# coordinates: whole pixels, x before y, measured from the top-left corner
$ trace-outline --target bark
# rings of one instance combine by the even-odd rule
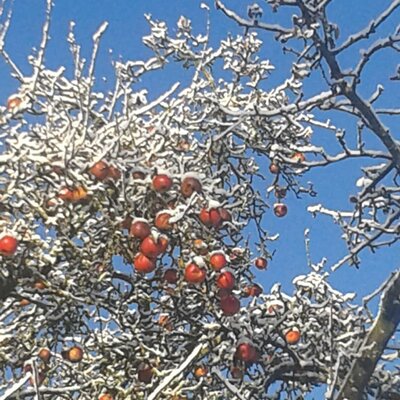
[[[393,274],[389,282],[388,287],[382,296],[380,304],[380,310],[376,319],[361,347],[360,351],[361,355],[353,363],[341,387],[336,400],[358,400],[363,398],[363,394],[370,378],[374,371],[377,363],[400,322],[400,270]]]

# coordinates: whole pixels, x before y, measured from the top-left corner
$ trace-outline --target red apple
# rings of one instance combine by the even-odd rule
[[[208,371],[207,367],[203,365],[199,365],[194,368],[194,372],[193,373],[195,377],[199,378],[203,377],[207,375]]]
[[[240,309],[240,302],[235,296],[230,294],[220,299],[220,307],[223,312],[225,316],[231,316],[237,313]]]
[[[121,223],[121,228],[124,229],[130,230],[132,224],[133,218],[129,215],[127,215]]]
[[[149,384],[152,380],[153,374],[153,369],[151,366],[147,365],[142,365],[139,367],[138,374],[138,380],[143,383]]]
[[[0,254],[4,256],[12,256],[16,251],[18,246],[18,242],[16,238],[10,235],[4,235],[0,240]]]
[[[121,173],[119,169],[117,167],[111,166],[109,167],[108,176],[106,177],[113,179],[114,181],[118,181],[121,177]]]
[[[267,310],[269,314],[273,314],[277,315],[283,312],[284,307],[282,305],[278,304],[271,304],[267,309]]]
[[[236,366],[232,366],[230,370],[230,372],[233,378],[236,379],[242,379],[244,374],[242,369]]]
[[[232,217],[229,211],[228,211],[224,208],[220,208],[219,211],[219,213],[223,221],[231,221],[232,219]]]
[[[294,161],[299,164],[303,163],[305,160],[306,159],[303,153],[301,152],[295,152],[291,158]]]
[[[74,195],[73,190],[72,190],[68,188],[62,188],[58,194],[58,197],[63,200],[66,201],[72,201]]]
[[[139,171],[134,171],[132,174],[133,179],[142,180],[146,179],[145,178],[145,174],[143,172]]]
[[[44,363],[48,363],[51,357],[51,353],[49,349],[47,348],[43,348],[38,351],[38,356]]]
[[[260,286],[256,284],[256,285],[244,287],[244,291],[247,296],[258,297],[263,291],[263,290]]]
[[[165,253],[168,247],[169,241],[167,237],[165,236],[159,236],[158,241],[159,248],[160,254]]]
[[[130,235],[131,235],[142,240],[149,236],[151,232],[149,224],[147,222],[139,220],[136,220],[131,224],[130,229]]]
[[[257,268],[261,270],[266,269],[268,263],[266,259],[262,257],[258,257],[255,261],[255,265]]]
[[[287,214],[288,210],[286,205],[282,203],[276,203],[274,206],[274,212],[277,217],[283,217]]]
[[[35,281],[33,285],[34,288],[39,290],[43,290],[47,288],[47,285],[43,280],[39,279]]]
[[[257,351],[253,345],[249,343],[242,343],[237,347],[236,351],[235,356],[237,359],[247,363],[252,363],[258,360],[258,355]]]
[[[162,251],[161,252],[160,244],[154,237],[150,235],[143,239],[143,240],[140,245],[140,249],[143,254],[147,257],[152,258],[157,258]]]
[[[75,363],[76,363],[80,362],[83,358],[83,351],[81,347],[77,346],[74,346],[67,350],[67,358],[70,362]]]
[[[210,260],[210,264],[214,270],[220,270],[226,266],[227,262],[225,255],[222,253],[215,253],[211,255]]]
[[[73,192],[73,200],[74,202],[78,202],[87,198],[88,196],[87,190],[82,186],[78,186]]]
[[[160,193],[163,193],[167,191],[171,188],[173,183],[171,178],[168,175],[164,174],[154,175],[152,182],[154,190]]]
[[[183,197],[187,198],[191,196],[194,192],[200,193],[202,189],[201,183],[200,183],[198,179],[191,177],[187,177],[182,181],[181,186],[181,192],[183,196]]]
[[[30,301],[28,299],[24,298],[20,300],[19,305],[22,307],[24,307],[30,304]]]
[[[279,174],[280,170],[279,165],[277,163],[273,162],[272,162],[269,167],[270,172],[273,174]]]
[[[52,198],[48,199],[45,203],[46,207],[49,208],[53,207],[57,205],[57,203],[56,199]]]
[[[104,161],[99,161],[93,165],[89,170],[90,174],[91,174],[97,179],[101,181],[106,179],[108,176],[109,172],[109,168],[108,164]]]
[[[206,255],[208,252],[208,247],[206,243],[201,239],[195,239],[193,242],[193,247],[195,252],[202,255]]]
[[[175,269],[169,268],[171,269],[167,269],[164,273],[163,280],[170,284],[176,284],[179,279],[178,271]]]
[[[173,326],[168,315],[164,314],[159,316],[158,324],[168,331],[170,331],[169,332],[173,330]]]
[[[295,329],[290,329],[290,330],[286,332],[285,337],[287,344],[294,345],[298,343],[300,341],[301,335],[299,331]]]
[[[190,283],[195,284],[203,283],[206,278],[206,271],[198,266],[198,265],[194,263],[191,263],[186,266],[184,274],[185,280]]]
[[[163,231],[168,231],[174,228],[173,227],[173,226],[169,221],[172,215],[166,212],[160,212],[162,213],[158,213],[155,219],[154,225],[160,230]]]
[[[235,284],[235,278],[233,274],[231,272],[225,271],[220,274],[216,280],[216,283],[219,288],[224,289],[231,290],[234,288]]]
[[[149,273],[153,271],[156,267],[156,261],[154,258],[150,258],[145,255],[141,253],[137,253],[134,259],[134,264],[136,271],[137,271],[141,273]]]
[[[98,399],[99,400],[113,400],[113,398],[111,394],[105,393],[103,394],[101,394]]]
[[[10,110],[11,110],[20,106],[22,102],[21,98],[17,96],[11,96],[8,98],[7,105],[7,109]]]
[[[202,223],[207,227],[211,227],[212,225],[211,219],[210,217],[210,213],[207,209],[203,208],[202,208],[201,212],[200,210],[199,218]]]
[[[223,221],[218,209],[213,208],[209,210],[210,220],[213,227],[217,229],[221,226]]]

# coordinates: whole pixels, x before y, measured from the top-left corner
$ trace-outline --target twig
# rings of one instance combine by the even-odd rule
[[[176,378],[183,372],[198,355],[201,351],[207,347],[207,344],[201,343],[195,347],[191,353],[181,365],[166,377],[163,380],[153,392],[149,395],[148,400],[154,400],[158,398],[159,394]]]

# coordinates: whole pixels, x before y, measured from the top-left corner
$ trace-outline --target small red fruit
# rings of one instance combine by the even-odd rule
[[[163,314],[159,316],[158,324],[168,331],[172,331],[173,330],[173,326],[168,315],[169,314]]]
[[[99,400],[113,400],[113,398],[110,394],[106,393],[102,394],[101,394],[98,399]]]
[[[235,284],[235,279],[234,275],[230,272],[226,271],[226,272],[221,273],[218,277],[216,281],[217,286],[222,289],[232,290],[234,288]]]
[[[12,96],[8,99],[7,104],[7,109],[10,110],[11,110],[20,106],[22,102],[21,98],[17,96]]]
[[[248,286],[244,288],[244,291],[245,295],[254,297],[258,297],[263,291],[263,289],[258,285],[254,285],[252,286]]]
[[[288,345],[294,345],[298,343],[300,341],[301,335],[299,331],[297,330],[292,329],[285,333],[285,339]]]
[[[141,253],[139,253],[135,256],[134,261],[135,270],[141,273],[149,273],[153,271],[156,267],[156,263],[155,259],[147,257],[147,256]]]
[[[154,176],[152,182],[154,190],[160,193],[163,193],[167,191],[171,188],[173,183],[171,178],[168,175],[164,174],[161,174]]]
[[[220,299],[220,307],[223,312],[225,316],[231,316],[237,313],[240,309],[240,302],[235,296],[230,294]]]
[[[30,301],[28,299],[24,298],[20,300],[19,305],[22,307],[24,307],[30,304]]]
[[[73,190],[72,190],[68,188],[65,188],[61,189],[58,195],[59,198],[65,201],[72,201],[73,199]]]
[[[211,227],[212,225],[211,219],[210,217],[210,213],[207,209],[203,208],[200,212],[199,217],[200,221],[207,227]]]
[[[159,248],[160,254],[163,253],[165,253],[168,247],[169,241],[167,237],[165,236],[159,236],[158,241]]]
[[[303,163],[305,160],[306,159],[303,153],[301,152],[295,152],[291,158],[294,161],[299,164]]]
[[[168,231],[174,228],[173,227],[173,226],[169,221],[172,215],[166,212],[160,212],[162,213],[158,213],[155,219],[155,221],[154,223],[156,227],[157,228],[162,231]]]
[[[83,358],[83,351],[81,347],[77,346],[74,346],[67,350],[66,357],[69,361],[73,363],[77,363],[81,361]]]
[[[72,195],[72,201],[74,202],[78,202],[87,198],[88,196],[87,190],[82,186],[79,186],[73,190]]]
[[[221,226],[223,221],[218,209],[212,208],[214,209],[210,209],[209,213],[212,226],[217,229]]]
[[[258,269],[262,270],[267,268],[268,263],[266,259],[262,257],[258,257],[255,261],[255,265]]]
[[[121,223],[121,228],[124,229],[130,230],[132,223],[133,220],[131,216],[129,215],[127,215]]]
[[[148,237],[144,238],[140,245],[140,249],[143,254],[147,257],[152,258],[157,258],[158,256],[161,252],[161,250],[159,242],[154,239],[153,236],[146,236]]]
[[[194,373],[195,377],[200,378],[206,376],[208,372],[207,367],[206,367],[203,365],[198,365],[200,366],[196,366],[193,373]]]
[[[187,198],[191,196],[194,192],[200,193],[202,189],[201,183],[200,183],[198,179],[191,177],[187,177],[182,181],[181,186],[181,192],[183,196],[183,197]]]
[[[267,310],[269,314],[272,314],[277,315],[283,312],[283,306],[279,304],[273,304],[269,306]]]
[[[35,281],[33,285],[34,288],[39,290],[43,290],[47,288],[47,286],[46,284],[43,280],[39,279]]]
[[[18,246],[18,242],[16,238],[10,235],[4,235],[0,240],[0,251],[1,255],[6,256],[12,256],[16,251]]]
[[[210,264],[214,270],[218,271],[219,270],[220,270],[226,266],[227,262],[225,255],[222,253],[215,253],[211,255],[210,260]]]
[[[91,174],[97,179],[101,181],[106,179],[108,177],[109,171],[109,167],[107,163],[103,161],[99,161],[93,165],[89,170],[90,174]]]
[[[178,273],[177,270],[171,268],[166,270],[163,277],[164,281],[165,281],[170,284],[176,284],[179,279]]]
[[[236,366],[232,366],[230,370],[230,372],[233,378],[236,379],[242,379],[244,374],[242,369]]]
[[[51,357],[51,353],[49,349],[45,348],[41,348],[38,353],[38,357],[45,363],[48,363]]]
[[[121,173],[119,169],[117,167],[111,166],[110,165],[108,172],[107,178],[110,178],[114,180],[114,181],[118,181],[121,177]]]
[[[206,271],[198,266],[198,265],[194,263],[191,263],[186,266],[184,274],[185,280],[190,283],[195,284],[203,283],[206,278]]]
[[[258,357],[257,351],[253,345],[249,343],[242,343],[237,347],[236,351],[235,356],[237,359],[247,363],[252,363],[256,361]]]
[[[277,217],[283,217],[287,214],[288,210],[286,205],[282,203],[276,203],[274,206],[274,212]]]
[[[231,221],[232,219],[232,217],[229,211],[228,211],[224,208],[220,208],[219,211],[219,213],[223,221]]]
[[[273,162],[272,162],[269,167],[270,172],[273,174],[279,174],[280,170],[279,165],[277,163]]]
[[[57,203],[56,199],[52,198],[51,198],[47,200],[46,203],[45,202],[47,208],[49,208],[53,207],[57,205]]]
[[[149,224],[147,222],[139,220],[136,220],[131,224],[130,229],[130,235],[143,240],[144,239],[149,236],[151,232]]]
[[[146,179],[145,178],[145,174],[143,172],[139,171],[134,171],[132,174],[133,179],[142,180]]]
[[[193,242],[193,247],[195,252],[202,255],[206,255],[208,252],[208,247],[206,243],[201,239],[195,239]]]
[[[138,371],[138,380],[143,383],[149,384],[151,382],[153,375],[153,369],[151,366],[147,365],[141,365]]]

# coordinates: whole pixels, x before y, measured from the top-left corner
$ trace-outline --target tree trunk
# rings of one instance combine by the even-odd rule
[[[387,288],[383,294],[381,300],[379,313],[371,329],[360,348],[361,356],[354,361],[350,370],[341,387],[336,400],[357,400],[362,399],[363,394],[376,365],[385,349],[388,342],[394,333],[400,321],[400,271],[396,271],[390,279]]]

